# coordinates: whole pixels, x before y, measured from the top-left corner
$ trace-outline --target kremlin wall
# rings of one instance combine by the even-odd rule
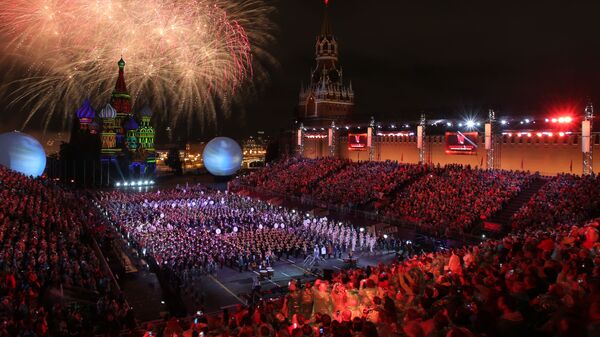
[[[333,156],[354,161],[373,160],[379,161],[390,160],[406,163],[420,163],[420,151],[417,146],[418,122],[409,124],[371,123],[365,122],[365,115],[359,113],[355,107],[355,92],[350,81],[345,78],[339,63],[340,46],[331,26],[326,11],[320,33],[316,39],[314,50],[315,63],[307,86],[302,85],[295,113],[295,127],[285,139],[283,153],[303,156],[311,158]],[[594,121],[593,105],[589,102],[580,115],[575,110],[566,112],[566,117],[551,116],[545,119],[522,118],[517,119],[495,120],[489,139],[493,149],[493,169],[535,171],[543,175],[554,175],[562,173],[583,174],[582,121]],[[483,123],[472,121],[467,129],[465,121],[447,120],[431,120],[424,123],[425,133],[423,139],[424,152],[422,162],[435,165],[457,164],[488,168],[488,155],[485,144],[486,133]],[[600,130],[600,124],[589,128],[591,153],[599,153],[591,161],[594,168],[600,169],[600,133],[593,133],[592,130]],[[449,145],[446,138],[448,134],[463,138],[467,134],[470,151],[449,151]],[[366,132],[370,124],[373,133],[370,139]],[[358,137],[356,144],[351,145],[352,137]]]
[[[495,168],[507,170],[523,170],[533,172],[538,172],[543,175],[554,175],[562,173],[582,174],[583,170],[582,163],[583,159],[581,141],[581,135],[573,134],[562,137],[519,137],[497,136],[495,144]],[[424,141],[425,146],[426,162],[435,165],[457,164],[486,167],[486,153],[483,134],[479,133],[477,149],[473,155],[467,155],[447,154],[444,136],[425,136]],[[374,160],[380,161],[391,160],[406,163],[419,163],[419,151],[417,147],[416,136],[399,137],[389,136],[373,136]],[[311,158],[329,156],[330,152],[327,138],[305,138],[303,156]],[[369,160],[369,152],[349,150],[347,136],[341,135],[337,137],[338,145],[335,152],[337,157],[356,161]],[[598,154],[593,159],[593,167],[600,168],[600,133],[592,133],[592,151]]]

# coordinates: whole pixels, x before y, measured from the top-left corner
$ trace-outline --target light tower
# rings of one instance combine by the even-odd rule
[[[336,148],[337,144],[336,137],[336,130],[335,121],[332,121],[331,125],[328,131],[328,141],[330,156],[335,158],[336,154]]]
[[[423,165],[426,161],[426,153],[424,141],[426,130],[426,118],[425,114],[421,114],[420,120],[420,124],[417,127],[417,146],[419,153],[419,164]]]
[[[485,147],[487,155],[487,169],[493,169],[495,166],[494,142],[494,131],[495,117],[495,113],[493,109],[489,109],[488,116],[488,121],[485,125]]]
[[[298,156],[302,157],[304,154],[304,127],[303,123],[300,123],[297,133],[296,152]]]
[[[367,144],[369,152],[369,161],[373,161],[375,156],[375,150],[374,143],[373,139],[374,139],[373,135],[375,131],[375,120],[373,116],[372,115],[369,125],[367,135]]]
[[[591,134],[594,114],[593,111],[593,105],[590,99],[587,104],[584,111],[585,114],[582,123],[582,139],[583,167],[583,175],[589,175],[593,174],[593,155],[591,139]]]

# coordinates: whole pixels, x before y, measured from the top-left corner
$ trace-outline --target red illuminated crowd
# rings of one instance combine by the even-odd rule
[[[451,231],[455,233],[470,233],[478,220],[487,219],[521,191],[536,176],[524,172],[476,169],[454,165],[439,167],[404,164],[389,161],[381,162],[365,162],[353,163],[347,162],[342,166],[339,160],[323,158],[321,159],[288,159],[241,178],[237,183],[242,186],[258,187],[269,191],[311,198],[322,203],[352,207],[367,205],[367,209],[416,224],[422,230],[438,236],[446,235]],[[299,170],[313,173],[306,175],[298,175],[299,167],[303,168]],[[314,172],[326,173],[317,176]],[[291,189],[284,186],[298,186]]]
[[[531,229],[519,234],[510,235],[501,240],[488,240],[477,245],[454,250],[412,256],[392,264],[338,271],[330,281],[320,280],[302,285],[292,282],[284,300],[263,302],[230,315],[227,311],[210,321],[204,318],[189,326],[182,327],[173,321],[168,331],[185,330],[193,335],[232,336],[316,337],[321,336],[347,337],[356,336],[403,336],[410,337],[443,336],[451,337],[488,336],[494,337],[519,336],[594,337],[600,334],[600,248],[597,220],[582,226],[562,226],[545,230]]]
[[[473,223],[479,219],[485,219],[493,214],[520,191],[522,187],[532,179],[532,175],[522,172],[471,169],[470,167],[464,167],[448,165],[442,168],[437,168],[416,181],[398,194],[389,206],[383,211],[387,214],[397,217],[406,217],[419,225],[422,229],[440,236],[445,235],[450,231],[465,233],[471,232]]]
[[[403,165],[390,161],[383,162],[370,162],[352,163],[347,165],[338,172],[319,181],[315,184],[314,188],[310,190],[310,195],[320,201],[328,203],[350,207],[368,204],[381,204],[381,201],[399,186],[421,175],[428,170],[426,167],[415,165]]]
[[[73,191],[66,191],[47,180],[29,178],[0,166],[0,282],[0,336],[64,336],[87,335],[110,330],[119,331],[131,317],[123,298],[111,295],[111,282],[100,267],[99,260],[92,247],[88,231],[98,223],[98,219],[86,199]],[[86,306],[71,304],[61,298],[65,292],[75,297],[83,293],[88,300],[90,294],[97,299],[96,305]]]
[[[543,228],[557,224],[578,224],[589,218],[600,215],[600,176],[583,176],[567,175],[563,174],[552,178],[548,183],[541,188],[538,192],[512,219],[512,224],[514,229],[520,229],[529,228],[535,226]]]
[[[349,161],[333,158],[327,158],[313,159],[292,157],[271,165],[266,169],[242,178],[244,184],[257,187],[281,194],[298,195],[309,194],[311,190],[310,185],[337,171],[343,167],[349,164]]]
[[[600,203],[600,177],[561,175],[551,178],[512,218],[514,231],[501,240],[487,240],[477,245],[416,255],[404,253],[392,264],[338,271],[332,279],[303,284],[292,281],[285,297],[214,317],[203,317],[185,328],[172,320],[165,331],[156,327],[156,336],[190,335],[287,337],[354,336],[499,336],[598,336],[600,332],[600,262],[599,221]],[[228,266],[244,271],[280,258],[312,255],[335,256],[354,250],[373,251],[377,238],[331,219],[307,217],[295,211],[239,195],[208,190],[200,186],[188,186],[147,193],[97,192],[94,201],[84,192],[69,190],[43,178],[32,179],[0,167],[0,336],[69,336],[117,333],[133,323],[133,315],[124,298],[113,290],[111,279],[103,268],[92,236],[104,233],[96,230],[109,220],[140,252],[185,279]],[[477,220],[491,216],[538,176],[519,172],[481,170],[458,166],[424,167],[391,163],[354,163],[333,159],[289,159],[246,177],[242,182],[297,195],[310,195],[320,200],[348,206],[381,202],[381,212],[396,217],[406,217],[429,232],[444,235],[449,231],[469,232]],[[76,297],[94,298],[92,306]],[[357,180],[364,189],[355,189]]]

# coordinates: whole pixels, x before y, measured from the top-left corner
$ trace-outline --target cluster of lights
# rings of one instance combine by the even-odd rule
[[[535,134],[537,137],[541,137],[545,136],[552,137],[556,135],[560,137],[565,137],[563,136],[573,134],[570,132],[538,132],[534,133],[528,132],[520,132],[516,133],[508,132],[503,132],[502,135],[505,135],[510,137],[514,136],[521,137],[531,137]]]
[[[192,161],[190,162],[202,161],[202,158],[200,153],[193,154],[189,153],[191,154],[187,154],[187,155],[184,159],[184,161]]]
[[[312,139],[324,139],[328,137],[328,135],[314,134],[309,134],[304,136],[307,138]]]
[[[482,122],[472,119],[468,119],[458,123],[450,121],[438,120],[431,123],[432,126],[439,126],[441,123],[447,127],[454,127],[452,126],[464,127],[470,129],[481,126]],[[574,118],[570,116],[560,116],[562,117],[548,118],[544,119],[546,123],[551,123],[566,124],[574,122]],[[534,124],[537,122],[533,119],[529,118],[526,118],[522,120],[517,122],[522,125]],[[388,126],[392,129],[405,128],[410,128],[410,124],[405,124],[399,125],[395,124],[391,124]],[[511,124],[507,119],[503,119],[499,121],[501,125],[505,126]],[[348,130],[352,127],[360,129],[360,126],[353,126],[347,125],[342,127]],[[378,130],[379,129],[383,128],[382,124],[377,126]],[[310,138],[327,138],[325,137],[309,137]],[[312,130],[316,131],[318,128],[313,128]],[[335,128],[339,130],[339,126]],[[322,127],[321,130],[325,130]],[[304,130],[307,131],[306,127]]]
[[[265,154],[266,152],[266,150],[262,149],[258,150],[246,150],[245,149],[244,154]]]
[[[154,180],[139,180],[137,181],[133,181],[129,182],[125,181],[121,183],[122,182],[118,182],[114,185],[117,187],[133,187],[150,186],[155,184]]]
[[[547,118],[546,117],[545,122],[557,123],[562,124],[571,123],[573,120],[573,118],[569,116],[564,116],[566,117],[550,118],[551,119]]]
[[[536,122],[531,120],[527,118],[526,119],[520,122],[520,124],[530,124],[531,122],[535,123]]]
[[[377,136],[384,136],[401,137],[405,137],[414,136],[414,132],[379,132],[378,131]]]

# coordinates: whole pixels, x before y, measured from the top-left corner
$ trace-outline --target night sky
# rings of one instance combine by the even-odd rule
[[[346,80],[352,80],[358,109],[361,113],[381,119],[403,121],[415,120],[422,111],[436,117],[456,117],[478,114],[483,117],[488,108],[495,108],[498,116],[538,115],[543,116],[570,107],[580,108],[588,95],[600,106],[600,1],[402,1],[330,0],[330,18],[340,49],[340,60]],[[279,27],[276,33],[277,43],[270,48],[279,65],[269,68],[271,82],[243,108],[236,108],[231,119],[220,120],[218,130],[195,136],[209,137],[216,134],[240,137],[261,130],[273,134],[291,124],[301,82],[308,83],[310,69],[314,64],[314,43],[323,19],[324,5],[320,0],[273,0],[276,9],[273,19]],[[1,130],[15,123],[15,117],[0,115]]]
[[[560,109],[582,105],[587,96],[600,98],[600,24],[597,19],[600,8],[599,1],[496,1],[494,6],[488,1],[396,1],[332,0],[330,4],[330,19],[340,47],[340,60],[346,80],[352,80],[359,112],[389,120],[415,120],[422,110],[438,117],[472,115],[494,107],[499,115],[546,115]],[[248,114],[258,117],[248,119],[248,127],[253,130],[262,125],[269,131],[285,124],[292,115],[301,81],[307,82],[313,59],[315,36],[319,31],[323,13],[322,3],[317,0],[286,0],[278,2],[279,44],[272,50],[281,63],[281,69],[273,73],[272,86],[259,97],[259,102],[248,108]]]

